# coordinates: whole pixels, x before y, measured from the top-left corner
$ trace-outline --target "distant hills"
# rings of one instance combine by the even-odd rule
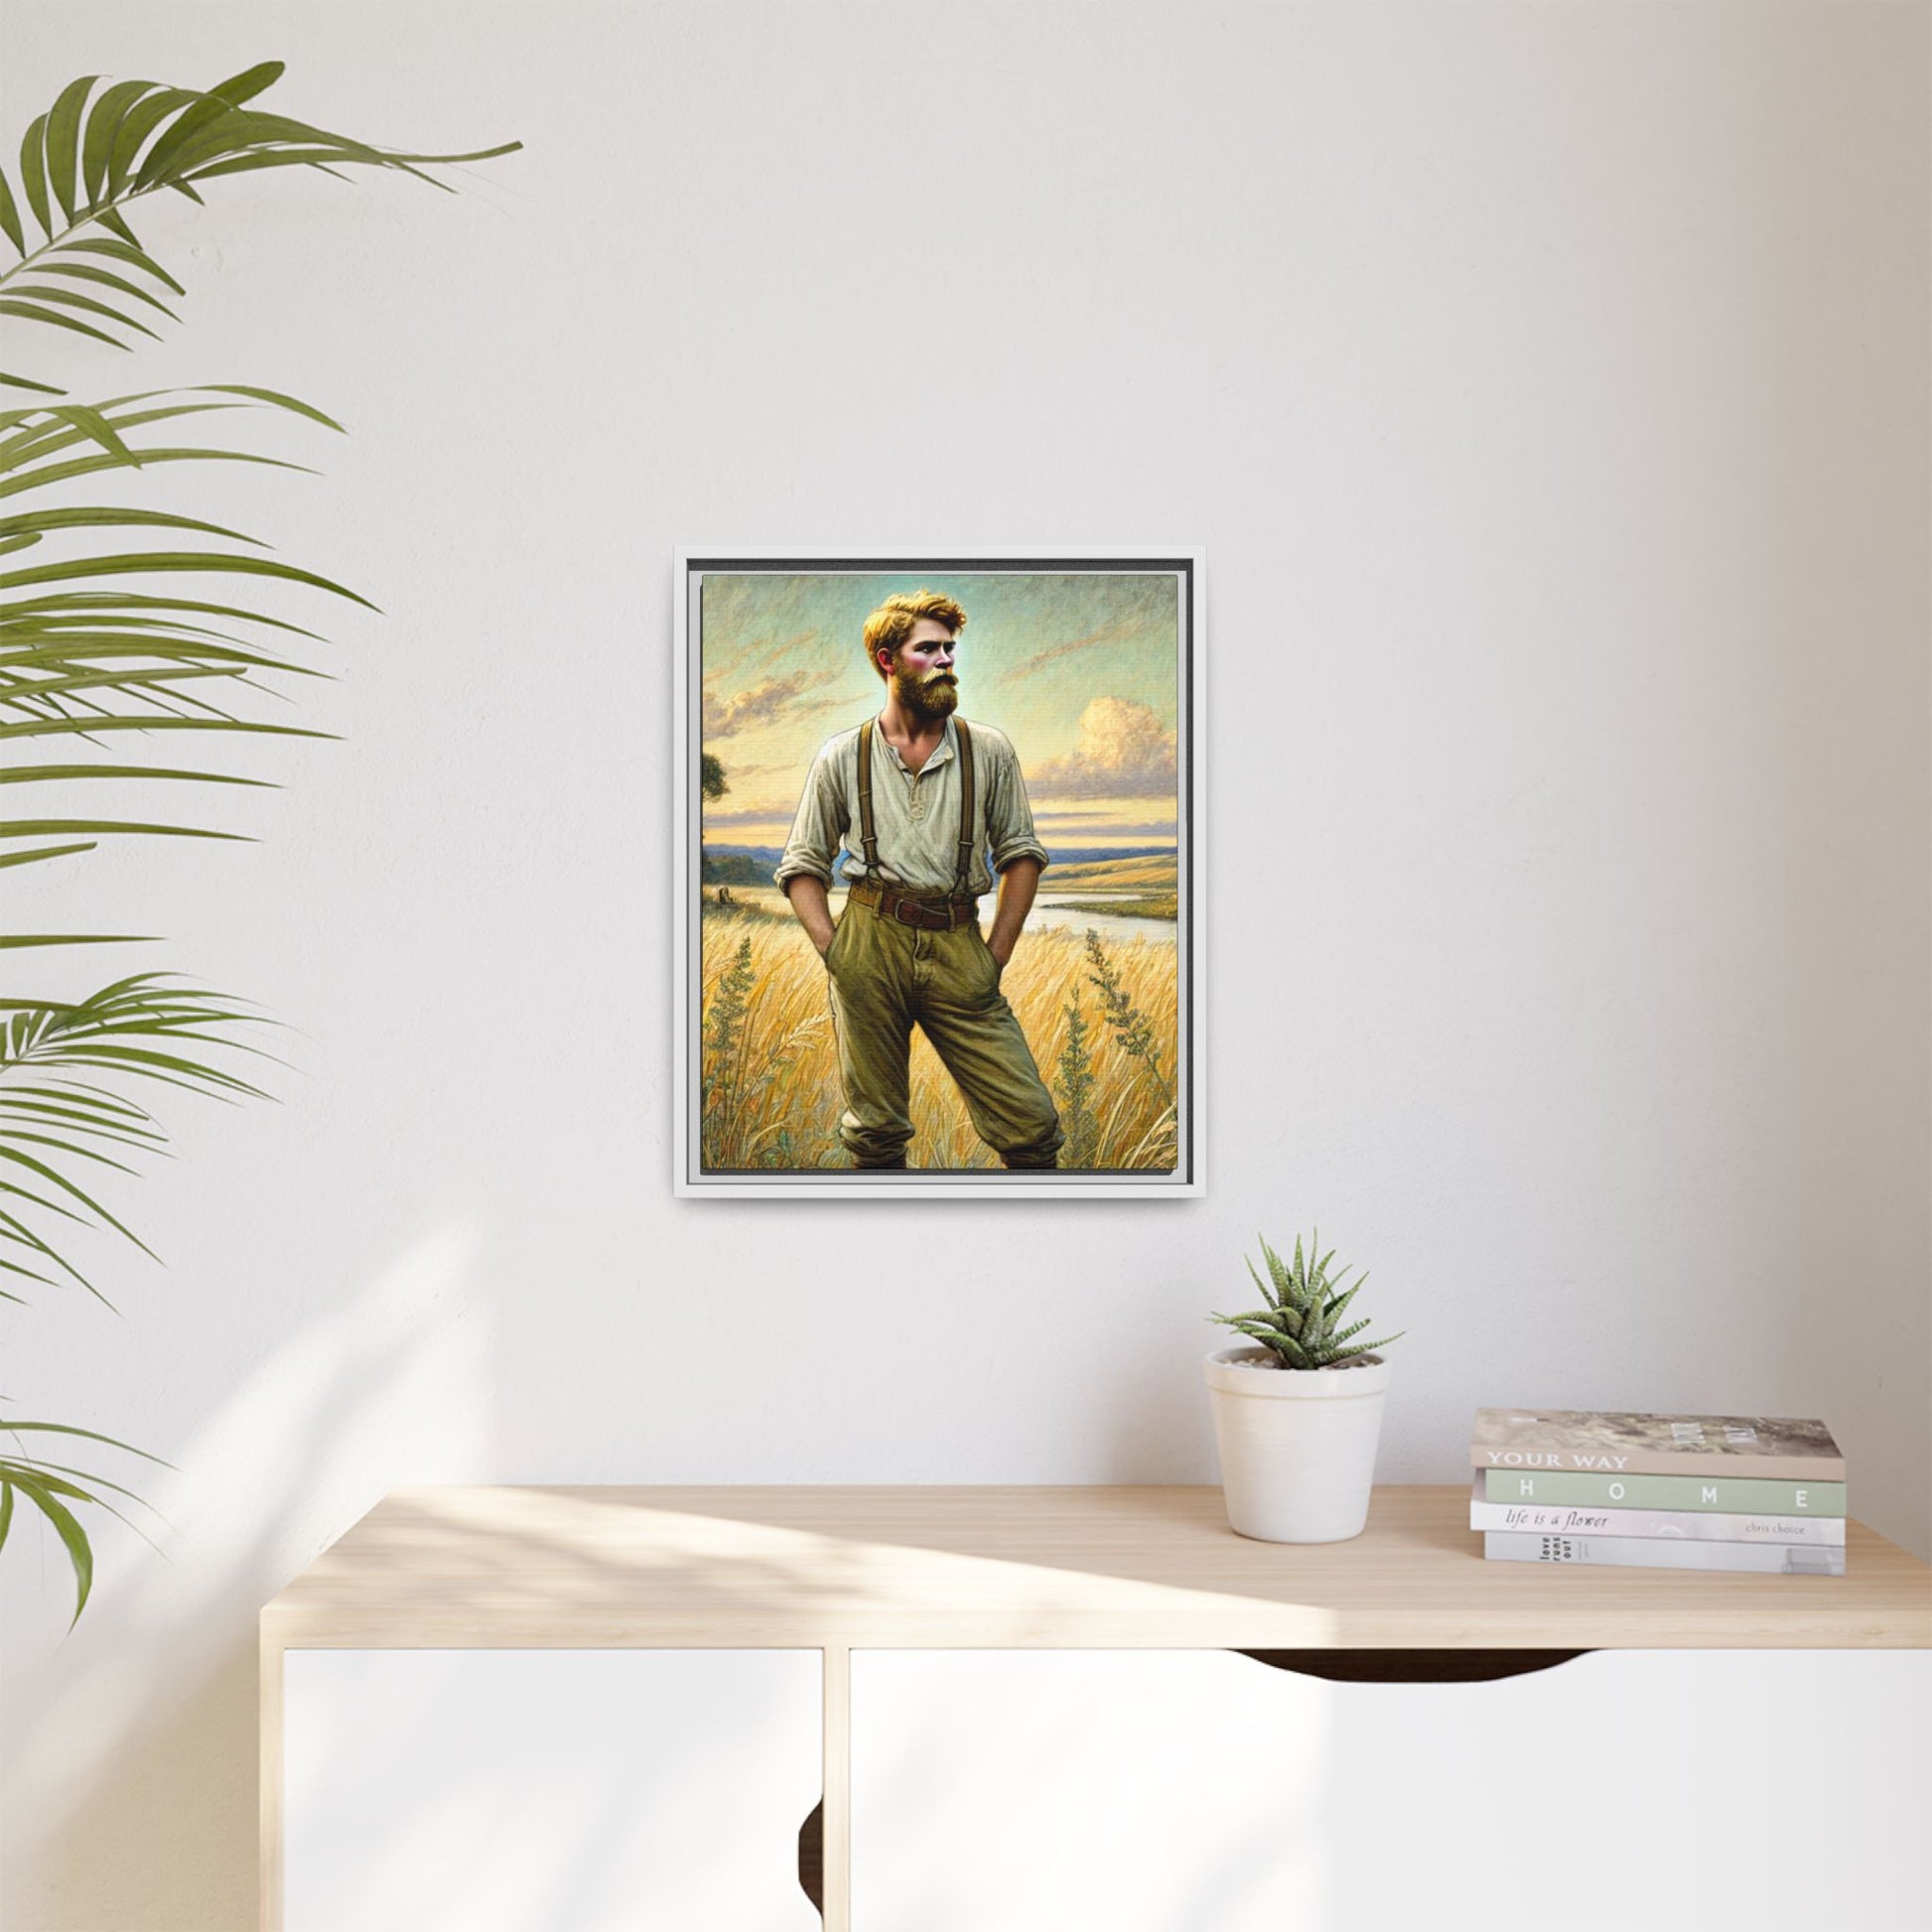
[[[1177,856],[1172,849],[1153,853],[1143,851],[1105,859],[1086,859],[1053,865],[1043,877],[1043,889],[1057,894],[1072,891],[1101,891],[1111,894],[1176,894],[1178,889]]]

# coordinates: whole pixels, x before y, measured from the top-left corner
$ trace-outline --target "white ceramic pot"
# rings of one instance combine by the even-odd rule
[[[1270,1366],[1276,1357],[1259,1346],[1223,1349],[1204,1358],[1228,1517],[1234,1531],[1256,1539],[1289,1543],[1319,1543],[1350,1539],[1363,1531],[1370,1499],[1389,1363],[1378,1356],[1363,1357],[1347,1368],[1285,1370]]]

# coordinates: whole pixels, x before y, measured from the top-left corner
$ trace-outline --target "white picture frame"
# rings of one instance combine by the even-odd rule
[[[1205,1192],[1205,557],[1198,548],[962,556],[945,554],[801,558],[722,548],[678,551],[674,571],[673,1179],[678,1198],[1193,1198]],[[1050,855],[1121,849],[1122,857],[1076,861],[1089,892],[1064,894],[1049,863],[1027,932],[1053,935],[1029,955],[1014,998],[1040,1072],[1063,1111],[1062,1060],[1041,1051],[1053,1027],[1065,1051],[1065,1006],[1042,1019],[1050,981],[1082,1015],[1094,1066],[1119,1084],[1127,1067],[1086,932],[1098,935],[1102,973],[1131,963],[1145,986],[1156,1050],[1130,1063],[1136,1090],[1109,1098],[1108,1121],[1148,1119],[1167,1089],[1166,1108],[1128,1149],[1117,1134],[1112,1158],[1171,1164],[1019,1170],[952,1163],[994,1160],[951,1125],[936,1156],[915,1136],[902,1172],[855,1168],[826,1126],[825,1083],[837,1094],[835,1025],[795,1021],[786,1035],[754,1036],[760,1007],[797,1014],[808,1004],[795,974],[823,970],[781,892],[750,882],[784,844],[776,810],[789,762],[808,768],[794,754],[755,766],[764,797],[707,815],[706,776],[732,784],[708,735],[777,715],[795,685],[832,728],[859,723],[853,704],[877,706],[858,621],[760,640],[757,614],[862,610],[875,591],[919,586],[956,599],[968,613],[961,635],[960,713],[981,722],[973,671],[998,664],[1007,682],[1028,671],[1040,692],[1022,719],[1053,715],[1064,740],[1068,703],[1091,687],[1073,751],[1033,765],[1011,720],[990,719],[1012,738],[1032,793],[1036,771],[1085,790],[1081,807],[1035,798],[1039,835]],[[1167,725],[1163,705],[1102,690],[1132,658],[1144,691],[1155,685],[1165,580],[1173,590],[1171,1002],[1158,960],[1167,873],[1154,853],[1137,863],[1106,788],[1120,753],[1102,728],[1128,727],[1143,765],[1124,768],[1119,781],[1132,784]],[[1135,614],[1113,627],[1078,621],[1127,600]],[[721,977],[726,956],[737,960],[752,991],[733,996]],[[756,678],[762,649],[793,668],[786,677]],[[1100,847],[1066,836],[1083,821],[1102,827]],[[1105,879],[1134,878],[1128,897],[1106,897]],[[782,714],[793,747],[803,715]],[[1012,655],[1023,630],[1030,654],[1022,665]],[[1085,1141],[1100,1140],[1092,1108]],[[975,602],[990,613],[975,629]]]

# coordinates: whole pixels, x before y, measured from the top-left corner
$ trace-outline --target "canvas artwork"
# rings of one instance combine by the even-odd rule
[[[1201,1192],[1201,827],[1196,741],[1202,684],[1198,557],[1062,559],[679,559],[678,948],[682,1047],[676,1160],[680,1193],[1189,1194]]]

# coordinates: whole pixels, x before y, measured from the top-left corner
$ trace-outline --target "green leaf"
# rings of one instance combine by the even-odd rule
[[[1395,1335],[1373,1340],[1359,1345],[1355,1352],[1372,1352],[1391,1345],[1394,1341],[1403,1338],[1407,1331],[1398,1331]]]
[[[203,98],[196,90],[163,87],[129,107],[113,137],[105,185],[110,199],[119,200],[142,144],[167,117]],[[126,240],[134,240],[116,221],[107,223]]]
[[[94,842],[86,842],[32,849],[25,852],[0,855],[0,871],[85,853],[98,849]]]
[[[239,785],[260,788],[281,788],[275,781],[196,770],[144,766],[57,764],[27,767],[0,767],[0,784],[45,781],[66,782],[84,779],[155,779]]]
[[[118,658],[154,659],[213,668],[238,678],[251,669],[307,678],[329,679],[331,674],[258,649],[231,644],[222,633],[173,621],[109,614],[35,614],[0,620],[22,642],[4,649],[4,668],[31,671],[109,662]]]
[[[281,77],[286,69],[285,62],[269,61],[257,65],[209,88],[207,92],[237,106],[259,94]]]
[[[396,166],[413,173],[402,162],[369,145],[286,116],[248,109],[225,110],[203,121],[187,140],[171,145],[166,161],[184,175],[199,165],[224,155],[256,150],[274,144],[308,144],[330,150],[337,161],[348,165]],[[153,180],[151,159],[143,178]]]
[[[152,943],[156,935],[38,935],[0,934],[0,950],[19,950],[93,943]]]
[[[128,467],[127,460],[98,455],[47,466],[28,474],[0,480],[0,498],[110,469]],[[303,474],[316,474],[305,466],[282,460],[241,452],[188,448],[142,449],[135,468],[180,461],[231,462],[278,468]]]
[[[137,237],[121,212],[113,207],[102,207],[97,217],[100,222],[130,247],[139,250],[140,244]]]
[[[54,311],[8,297],[0,297],[0,315],[12,315],[23,320],[30,320],[63,328],[125,350],[129,345],[91,326]]]
[[[174,836],[237,842],[254,842],[248,835],[147,822],[46,819],[0,821],[0,838],[16,838],[32,836]]]
[[[5,372],[0,372],[0,385],[33,391],[57,396],[68,393],[59,387]]]
[[[99,74],[72,80],[58,97],[47,122],[46,149],[50,183],[69,225],[74,223],[76,212],[75,192],[79,174],[79,142],[82,108]]]
[[[152,1259],[159,1259],[133,1232],[75,1183],[45,1163],[8,1145],[0,1144],[0,1161],[14,1164],[35,1173],[86,1207],[100,1221],[120,1234]]]
[[[21,680],[11,684],[0,674],[0,708],[9,708],[34,720],[47,715],[36,707],[83,691],[117,695],[151,703],[176,716],[168,698],[216,717],[229,718],[233,715],[180,687],[213,678],[253,685],[245,670],[226,664],[196,663],[159,665],[148,663],[110,668],[92,668],[56,676]]]
[[[186,296],[186,289],[141,248],[121,240],[89,237],[66,242],[63,248],[64,252],[81,251],[113,259],[140,270],[158,280],[178,296]]]
[[[0,232],[4,232],[18,253],[24,257],[28,251],[18,206],[4,170],[0,170]]]
[[[254,385],[230,384],[199,385],[198,393],[231,394],[266,403],[299,415],[340,433],[345,433],[341,424],[317,408],[285,393]]]
[[[45,170],[44,139],[48,116],[42,115],[32,123],[23,139],[20,155],[23,191],[39,224],[51,239],[54,232]]]
[[[245,720],[183,718],[153,715],[97,717],[0,724],[0,739],[69,735],[92,736],[105,731],[157,731],[174,730],[228,731],[329,741],[335,735],[309,729],[263,724]]]
[[[14,1492],[11,1483],[0,1481],[0,1549],[4,1548],[14,1515]]]
[[[1278,1352],[1294,1367],[1307,1369],[1314,1365],[1312,1358],[1301,1341],[1289,1336],[1283,1336]]]
[[[374,612],[377,608],[366,599],[319,575],[269,559],[231,556],[214,553],[169,553],[164,552],[76,560],[0,574],[0,589],[21,589],[36,585],[115,575],[185,572],[255,575],[303,585],[335,594]]]
[[[113,398],[97,405],[102,414],[110,414],[119,428],[129,429],[172,418],[232,409],[243,406],[232,402],[192,400],[205,395],[242,394],[306,412],[307,406],[268,390],[231,385],[218,388],[204,386],[138,392]],[[19,450],[23,443],[37,446],[53,432],[45,405],[37,405],[25,410],[0,414],[0,428],[15,432],[0,447],[12,464],[20,461]],[[154,402],[158,407],[143,410],[135,406]]]
[[[1256,1270],[1252,1261],[1244,1256],[1244,1262],[1269,1308],[1280,1307],[1280,1301],[1271,1284],[1263,1279]]]
[[[290,147],[241,154],[200,165],[192,163],[194,171],[187,179],[196,182],[242,173],[298,166],[315,168],[322,172],[336,174],[337,170],[328,164],[345,160],[342,150],[335,146],[311,146],[302,148]]]
[[[139,1123],[151,1121],[152,1117],[136,1103],[117,1097],[105,1089],[69,1079],[64,1079],[56,1086],[11,1085],[4,1090],[11,1100],[35,1097],[83,1104],[99,1113],[114,1118],[132,1128]],[[41,1032],[44,1037],[49,1021],[65,1021],[70,1016],[84,1010],[70,1006],[43,1007],[27,1018],[28,1024],[24,1030],[17,1025],[10,1032],[23,1034],[31,1050],[33,1035],[32,1024],[36,1019],[42,1023]],[[16,1068],[5,1068],[1,1072],[12,1073]]]
[[[86,1226],[85,1217],[17,1184],[0,1182],[0,1192],[24,1200],[51,1211],[77,1225]]]
[[[1291,1301],[1294,1285],[1293,1279],[1278,1256],[1264,1237],[1258,1237],[1267,1267],[1280,1300],[1286,1302]]]
[[[21,1456],[17,1457],[0,1457],[0,1480],[11,1479],[8,1472],[14,1468],[24,1468],[31,1474],[47,1473],[85,1482],[95,1490],[108,1491],[152,1509],[138,1494],[126,1486],[113,1482],[90,1471],[34,1457]],[[124,1522],[129,1521],[97,1494],[87,1498],[100,1507],[107,1508]],[[0,1433],[4,1433],[4,1424],[0,1424]]]
[[[122,327],[132,329],[152,340],[160,340],[156,332],[146,325],[95,299],[54,284],[16,284],[10,292],[13,298],[40,303],[53,303],[63,308],[71,308],[106,318]]]
[[[63,412],[67,406],[38,404],[27,410],[7,413],[20,426],[0,440],[0,474],[17,476],[30,463],[44,467],[6,486],[10,489],[37,486],[56,478],[56,469],[47,460],[88,438],[74,428],[73,419]],[[108,423],[117,435],[171,417],[219,412],[246,406],[242,404],[216,401],[181,404],[166,409],[109,414],[111,404],[89,409],[88,413]],[[123,441],[123,462],[137,467],[154,456],[150,450],[137,453]],[[207,452],[211,457],[233,457],[233,452]]]
[[[10,1089],[0,1097],[0,1119],[66,1125],[69,1131],[83,1133],[138,1150],[166,1152],[166,1136],[158,1128],[124,1121],[78,1105],[64,1105],[25,1098],[26,1089]]]
[[[0,1139],[13,1144],[23,1143],[47,1147],[107,1166],[124,1173],[131,1173],[136,1171],[109,1157],[75,1142],[16,1125],[0,1131]],[[5,1150],[0,1147],[0,1158],[5,1158]]]
[[[178,158],[213,130],[251,117],[214,95],[203,95],[183,111],[166,133],[158,137],[133,179],[137,193],[166,184]],[[226,134],[216,136],[217,140],[233,138]]]
[[[156,83],[137,79],[118,82],[103,91],[88,114],[82,149],[83,190],[89,206],[97,204],[104,188],[113,138],[123,117],[133,102],[152,89]]]
[[[86,263],[77,263],[55,259],[42,259],[35,272],[45,275],[56,275],[88,282],[93,285],[110,288],[130,296],[173,320],[180,320],[174,311],[147,290],[115,273]]]
[[[87,508],[77,507],[35,511],[0,518],[0,537],[31,531],[42,532],[80,527],[133,526],[167,527],[204,533],[243,543],[258,544],[258,540],[237,531],[206,521],[160,511],[115,507]],[[110,437],[114,431],[103,421],[103,426]]]
[[[150,1049],[95,1043],[91,1043],[73,1053],[74,1063],[123,1069],[202,1092],[217,1089],[242,1097],[267,1098],[264,1092],[246,1081],[220,1073],[203,1063]]]
[[[54,1526],[67,1550],[76,1583],[76,1602],[72,1622],[76,1623],[85,1606],[92,1587],[93,1561],[90,1544],[84,1530],[72,1514],[46,1486],[46,1478],[31,1478],[17,1471],[10,1478],[12,1484],[29,1497]]]
[[[161,1457],[108,1436],[72,1426],[39,1421],[0,1420],[0,1434],[15,1434],[23,1432],[46,1432],[98,1443],[140,1456],[161,1466],[171,1468],[175,1466]]]

